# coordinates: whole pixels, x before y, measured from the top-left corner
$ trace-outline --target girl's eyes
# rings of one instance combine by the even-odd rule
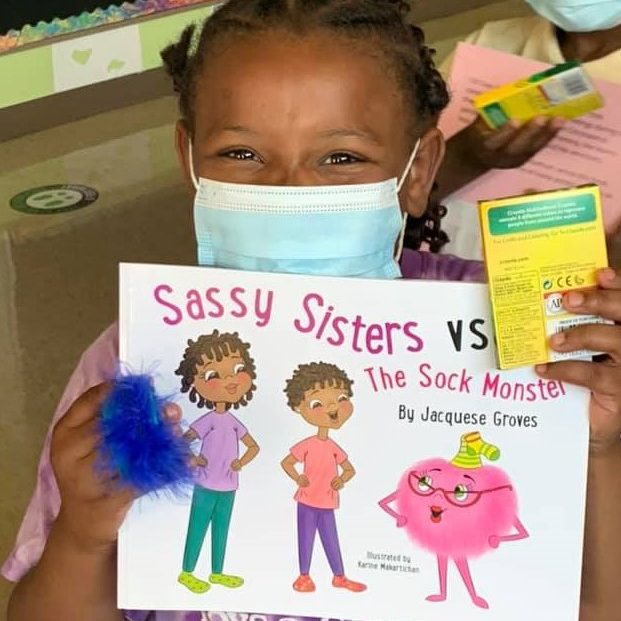
[[[256,161],[260,162],[261,160],[257,154],[250,150],[245,148],[239,148],[221,152],[219,155],[222,157],[239,161]]]
[[[234,366],[233,371],[234,374],[237,374],[243,371],[244,371],[245,367],[244,364],[240,363],[239,363]]]
[[[322,406],[323,405],[321,401],[317,400],[311,400],[310,404],[309,402],[309,407],[312,409],[316,409]]]
[[[323,162],[324,164],[333,165],[349,165],[359,163],[364,161],[362,157],[346,152],[337,152],[329,155]]]
[[[338,402],[342,402],[349,401],[349,397],[345,394],[341,394],[338,398]]]
[[[330,154],[321,161],[321,165],[338,166],[343,166],[357,164],[367,160],[361,156],[346,152],[336,152]],[[263,163],[262,158],[255,152],[250,149],[241,147],[222,151],[218,155],[223,158],[230,159],[242,162],[250,161],[254,162]]]
[[[216,371],[212,370],[208,370],[203,373],[203,378],[206,382],[212,379],[219,379],[220,377],[218,373]]]

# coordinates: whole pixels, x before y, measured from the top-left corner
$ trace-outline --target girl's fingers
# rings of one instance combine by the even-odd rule
[[[592,324],[586,324],[557,334],[550,339],[550,344],[556,351],[563,352],[574,352],[583,350],[597,352],[602,352],[608,354],[615,363],[621,363],[621,327],[612,325]],[[621,383],[621,376],[619,380]]]
[[[621,394],[621,380],[619,367],[603,363],[599,363],[576,361],[565,361],[536,367],[537,373],[546,379],[560,381],[586,388],[595,393],[616,398]]]
[[[71,406],[65,415],[59,422],[56,427],[57,433],[63,434],[73,428],[78,427],[96,418],[103,403],[110,389],[109,384],[100,384],[93,387],[79,397]]]
[[[621,272],[612,268],[607,268],[599,271],[597,276],[599,284],[602,288],[610,290],[616,290],[621,291]]]
[[[61,455],[63,462],[77,462],[86,458],[95,453],[100,442],[99,427],[99,423],[98,419],[92,419],[75,428],[67,429],[60,439],[57,439],[54,446],[54,451],[57,457]]]
[[[97,455],[93,453],[85,458],[74,464],[73,470],[70,476],[67,480],[71,487],[71,496],[73,496],[91,502],[97,501],[106,496],[107,474],[98,468]]]
[[[182,409],[176,404],[171,402],[167,402],[164,407],[164,415],[167,421],[171,423],[179,423],[182,418]]]
[[[598,289],[590,291],[576,291],[566,294],[563,299],[564,306],[569,311],[576,314],[596,315],[615,322],[621,322],[621,289],[611,288],[606,289]]]
[[[165,405],[163,410],[164,416],[166,420],[172,427],[174,435],[179,437],[183,435],[183,430],[180,425],[182,418],[182,411],[181,407],[174,403],[170,402]]]

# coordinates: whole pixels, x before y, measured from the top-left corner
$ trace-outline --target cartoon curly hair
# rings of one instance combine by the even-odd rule
[[[242,341],[237,332],[220,334],[218,330],[214,330],[210,335],[200,335],[196,341],[189,339],[183,358],[175,374],[181,376],[181,389],[183,393],[189,392],[189,400],[200,408],[204,407],[211,409],[216,405],[200,395],[193,385],[197,374],[197,366],[204,363],[203,356],[219,362],[233,353],[237,353],[242,357],[246,372],[250,375],[252,382],[250,390],[237,402],[233,404],[227,403],[225,408],[229,409],[247,405],[252,398],[255,390],[256,369],[254,359],[249,355],[250,344]]]
[[[350,399],[353,395],[352,386],[354,382],[350,380],[346,373],[335,365],[323,362],[315,362],[307,364],[301,364],[294,372],[292,377],[287,381],[284,391],[287,397],[289,407],[294,410],[303,402],[305,393],[319,384],[323,388],[328,386],[333,387],[341,386],[345,391]]]

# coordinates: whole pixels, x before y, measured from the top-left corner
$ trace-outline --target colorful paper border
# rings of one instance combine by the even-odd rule
[[[117,28],[87,33],[74,38],[64,39],[44,45],[24,48],[9,54],[0,55],[0,84],[10,84],[9,88],[0,88],[0,109],[31,101],[73,88],[71,86],[59,88],[57,77],[66,68],[54,61],[54,48],[65,46],[69,40],[76,49],[92,46],[92,42],[103,37]],[[182,29],[188,24],[202,21],[211,15],[221,3],[203,3],[185,10],[177,11],[139,22],[127,22],[117,27],[122,37],[126,37],[128,43],[139,45],[141,53],[140,61],[131,71],[105,77],[95,76],[86,81],[91,84],[131,73],[137,73],[159,67],[161,63],[159,51],[177,38]]]
[[[65,19],[55,19],[50,22],[40,22],[35,25],[26,25],[20,30],[11,30],[5,35],[0,35],[0,54],[25,45],[63,35],[73,34],[86,30],[167,11],[189,7],[193,5],[206,4],[206,0],[137,0],[133,2],[125,2],[120,5],[111,5],[106,9],[97,8],[92,12],[85,12],[77,16],[72,16]]]

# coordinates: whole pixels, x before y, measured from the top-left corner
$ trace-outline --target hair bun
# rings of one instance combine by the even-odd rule
[[[175,92],[181,92],[188,67],[190,58],[190,50],[196,26],[192,24],[186,27],[183,31],[178,42],[168,46],[160,53],[166,72],[172,79]]]

